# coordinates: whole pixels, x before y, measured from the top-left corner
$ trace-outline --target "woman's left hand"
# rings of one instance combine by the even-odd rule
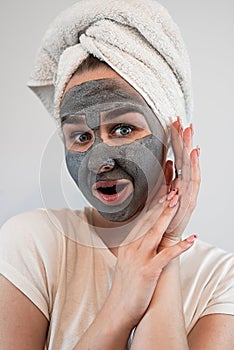
[[[168,189],[168,193],[171,189],[175,189],[178,191],[180,202],[179,208],[176,214],[166,231],[161,242],[161,247],[170,245],[180,240],[185,229],[196,206],[198,194],[200,186],[200,180],[199,153],[200,149],[197,147],[193,149],[192,142],[193,132],[192,125],[184,130],[183,129],[181,123],[180,118],[176,118],[178,119],[172,124],[171,137],[172,146],[175,158],[174,162],[175,172],[175,178],[171,181],[167,179]],[[167,170],[167,174],[172,174],[172,171]],[[167,165],[172,168],[172,162]]]

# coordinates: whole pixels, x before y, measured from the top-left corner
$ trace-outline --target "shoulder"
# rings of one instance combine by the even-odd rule
[[[234,253],[230,252],[227,252],[224,250],[198,239],[194,247],[190,251],[186,252],[181,261],[183,266],[185,270],[188,265],[197,272],[204,270],[210,273],[214,273],[215,271],[219,271],[219,272],[223,271],[228,270],[232,267],[234,267]]]
[[[77,244],[73,244],[68,238],[66,234],[69,230],[71,236],[76,229],[76,223],[79,223],[82,213],[73,213],[70,209],[52,210],[39,209],[32,211],[17,215],[7,220],[0,230],[0,273],[29,298],[44,314],[49,320],[49,314],[52,309],[54,300],[60,279],[62,267],[66,267],[67,257],[75,257],[74,253],[77,249]]]
[[[36,239],[44,236],[48,239],[53,236],[55,237],[66,232],[66,230],[70,229],[80,221],[84,213],[77,211],[75,212],[69,209],[63,209],[59,210],[47,209],[40,208],[35,210],[19,214],[8,219],[3,225],[0,230],[0,237],[5,236],[9,238],[14,234],[14,238],[20,237],[23,238],[26,236],[32,236]]]
[[[17,241],[18,245],[22,240],[26,246],[31,240],[37,241],[41,241],[45,237],[48,241],[52,238],[58,237],[57,232],[56,225],[55,221],[50,219],[46,210],[42,209],[38,209],[33,211],[22,213],[12,217],[5,222],[0,231],[0,240],[2,244],[13,243]]]
[[[39,256],[55,256],[61,254],[61,250],[67,245],[67,238],[75,237],[75,235],[83,214],[82,212],[74,212],[68,209],[55,210],[49,209],[38,209],[20,214],[19,214],[7,220],[0,230],[0,256],[2,259],[17,253],[23,254],[30,251]]]
[[[181,272],[182,282],[184,289],[184,296],[196,306],[196,311],[193,312],[200,317],[211,313],[221,313],[234,314],[234,254],[223,250],[219,248],[198,240],[193,248],[181,261],[182,265]]]
[[[195,245],[181,257],[181,280],[186,324],[188,332],[189,332],[200,318],[206,315],[219,313],[234,315],[234,254],[225,251],[200,240],[197,240]]]
[[[233,285],[234,275],[234,254],[230,252],[227,252],[217,247],[211,245],[203,241],[198,240],[193,248],[182,256],[181,261],[181,265],[182,277],[184,281],[190,280],[193,275],[195,281],[201,285],[205,286],[218,285],[220,281],[227,281]]]

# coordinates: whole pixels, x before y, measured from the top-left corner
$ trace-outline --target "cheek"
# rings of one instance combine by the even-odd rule
[[[79,186],[78,181],[79,183],[79,170],[84,159],[86,155],[86,152],[82,153],[74,152],[70,151],[66,151],[66,162],[67,168],[71,176],[78,186]]]
[[[163,144],[156,138],[152,135],[151,135],[132,143],[128,145],[124,145],[119,147],[112,147],[108,149],[115,149],[116,154],[112,154],[115,160],[117,165],[127,173],[132,179],[137,190],[143,189],[150,192],[155,185],[162,171],[164,160],[165,148]],[[100,151],[100,153],[106,153]]]
[[[89,183],[95,183],[98,171],[107,159],[115,159],[116,167],[110,172],[115,174],[119,172],[120,177],[129,176],[132,178],[133,183],[139,187],[139,183],[146,189],[146,183],[149,190],[153,187],[162,169],[164,154],[164,146],[152,135],[127,145],[123,145],[118,147],[111,147],[103,143],[100,143],[94,146],[91,150],[82,153],[69,151],[66,151],[66,162],[68,170],[73,179],[81,189]]]
[[[155,185],[161,173],[163,165],[164,153],[164,148],[162,144],[157,141],[159,140],[154,140],[154,136],[150,136],[138,143],[140,144],[137,148],[134,153],[134,158],[137,168],[136,170],[140,169],[141,173],[143,173],[147,183],[148,191],[149,193]],[[135,176],[136,182],[140,187],[144,182],[142,176],[138,176],[137,171]]]
[[[122,157],[124,162],[126,160],[136,164],[137,167],[142,169],[147,173],[153,169],[157,168],[158,169],[162,169],[164,161],[165,148],[163,144],[156,138],[152,135],[150,135],[124,147],[120,147],[121,152],[123,157]]]

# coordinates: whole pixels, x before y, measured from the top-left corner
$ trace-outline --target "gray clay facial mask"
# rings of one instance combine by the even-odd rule
[[[66,159],[67,167],[72,177],[86,198],[108,221],[124,221],[129,219],[143,208],[149,194],[156,184],[160,174],[165,155],[164,140],[164,131],[158,120],[144,100],[130,85],[117,79],[100,79],[86,82],[70,89],[65,95],[61,104],[61,117],[66,153]]]

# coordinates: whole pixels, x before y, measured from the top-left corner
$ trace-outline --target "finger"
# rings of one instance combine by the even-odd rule
[[[177,169],[181,169],[182,165],[182,161],[183,145],[183,139],[182,137],[183,133],[183,129],[180,120],[180,118],[177,118],[177,121],[172,124],[171,133],[171,142],[174,154],[175,160],[175,166]]]
[[[121,245],[129,244],[129,243],[133,244],[135,242],[150,230],[150,229],[155,223],[163,211],[166,205],[169,205],[169,203],[165,201],[164,202],[158,203],[155,205],[150,209],[139,219],[134,227],[130,232],[126,238],[122,243]],[[139,240],[137,244],[138,246],[139,244]]]
[[[173,147],[175,158],[175,172],[176,178],[174,182],[174,186],[181,188],[186,186],[190,179],[190,154],[192,147],[192,137],[193,133],[192,128],[192,123],[191,126],[182,131],[181,132],[180,134],[182,142],[182,144],[179,148],[175,143]],[[182,179],[185,183],[185,184],[181,182]]]
[[[193,211],[195,209],[197,201],[197,199],[200,187],[201,180],[200,167],[199,162],[200,148],[197,146],[191,153],[190,157],[191,161],[191,175],[192,193],[190,205],[190,207]]]
[[[192,131],[191,127],[187,128],[186,128],[183,133],[183,146],[184,144],[182,158],[183,159],[182,164],[182,175],[181,177],[184,183],[183,182],[183,187],[187,187],[185,186],[189,183],[191,174],[190,161],[190,155],[192,147]]]
[[[158,253],[155,257],[155,264],[159,267],[163,269],[170,261],[179,256],[184,252],[191,248],[197,238],[197,236],[196,235],[192,235],[182,241],[179,242],[172,246],[165,248]]]
[[[191,163],[191,178],[190,183],[185,194],[184,192],[181,199],[180,207],[177,215],[173,220],[167,229],[167,233],[173,232],[174,235],[181,235],[186,226],[190,219],[191,215],[194,210],[196,206],[200,185],[201,179],[200,175],[199,158],[199,147],[193,149],[190,155]]]
[[[178,208],[178,195],[176,195],[166,208],[164,210],[156,222],[152,225],[148,231],[144,236],[139,245],[138,249],[140,249],[144,252],[148,252],[150,253],[154,252],[157,248],[161,240],[163,235],[172,219],[176,213],[176,212]]]
[[[183,133],[182,137],[183,141],[182,160],[181,173],[179,177],[178,175],[173,184],[173,186],[178,188],[181,196],[180,208],[180,212],[183,212],[185,216],[185,214],[187,209],[191,198],[186,195],[184,195],[184,193],[189,194],[188,189],[191,179],[191,161],[190,156],[192,144],[192,137],[193,133],[192,129],[192,125],[189,126],[191,127],[186,128],[183,132]],[[178,220],[184,218],[180,215],[180,217],[176,219]],[[178,169],[175,170],[176,174]]]
[[[183,143],[184,147],[188,150],[187,151],[189,155],[192,149],[192,143],[193,131],[193,127],[191,123],[190,126],[184,130],[183,135]]]
[[[188,195],[181,199],[181,210],[183,214],[182,216],[181,214],[181,219],[174,223],[175,227],[174,228],[182,229],[182,227],[178,227],[180,223],[181,222],[183,221],[183,229],[185,228],[196,206],[198,194],[199,192],[201,179],[200,178],[199,156],[199,148],[195,148],[191,153],[190,156],[191,172],[191,176],[189,185],[187,189],[187,193]]]
[[[144,236],[156,223],[165,210],[170,206],[170,201],[167,201],[165,197],[165,200],[157,203],[154,207],[149,210],[142,216],[134,227],[128,235],[121,245],[132,244],[133,244],[137,247],[136,248],[140,245],[142,240]],[[170,208],[174,207],[176,204],[174,198],[172,199],[173,203]]]

